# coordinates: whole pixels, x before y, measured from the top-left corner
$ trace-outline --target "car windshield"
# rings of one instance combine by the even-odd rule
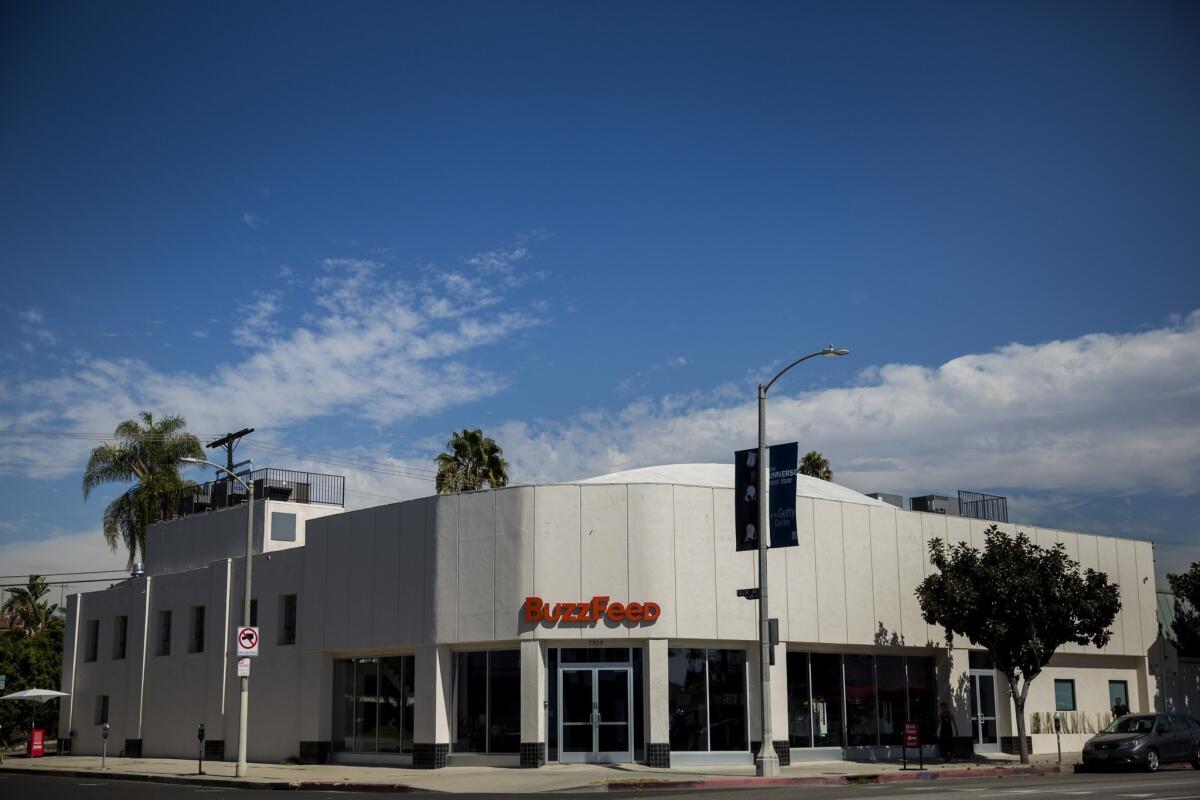
[[[1102,733],[1148,733],[1152,731],[1154,726],[1155,717],[1151,716],[1130,716],[1117,719],[1104,729]]]

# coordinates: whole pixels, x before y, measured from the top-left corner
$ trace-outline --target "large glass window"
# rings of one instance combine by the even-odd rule
[[[504,753],[519,753],[520,735],[520,650],[504,650],[455,653],[455,713],[456,721],[455,752]]]
[[[812,747],[812,709],[809,676],[808,653],[788,652],[787,657],[789,737],[790,747]]]
[[[811,659],[812,707],[814,733],[813,740],[813,747],[842,747],[843,688],[841,656],[837,654],[813,653]]]
[[[931,657],[857,654],[788,653],[789,738],[792,747],[899,746],[904,721],[918,721],[924,741],[932,741],[935,733],[937,704],[935,664]]]
[[[1073,679],[1055,679],[1054,684],[1056,711],[1072,711],[1076,710],[1075,690],[1075,684]]]
[[[668,695],[670,718],[670,743],[672,751],[704,751],[711,750],[734,751],[748,749],[747,725],[746,670],[747,657],[745,651],[696,648],[668,648]]]
[[[337,752],[394,753],[410,753],[412,749],[415,696],[414,656],[346,659],[334,660],[333,736],[332,747]]]
[[[847,654],[844,658],[846,709],[847,746],[871,746],[876,744],[877,723],[873,668],[873,655]]]

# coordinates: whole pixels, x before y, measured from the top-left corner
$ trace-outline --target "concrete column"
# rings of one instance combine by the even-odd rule
[[[62,676],[60,690],[68,693],[68,697],[61,699],[59,706],[59,743],[66,741],[69,750],[73,726],[75,699],[75,677],[77,665],[80,608],[82,604],[82,594],[73,594],[68,599],[66,613],[66,627],[64,637],[64,648],[62,666]]]
[[[1138,696],[1136,705],[1127,698],[1127,702],[1135,713],[1148,713],[1158,710],[1168,711],[1165,694],[1160,697],[1160,689],[1167,687],[1166,676],[1159,676],[1156,670],[1151,669],[1148,658],[1142,657],[1137,660],[1136,677]],[[1151,651],[1157,656],[1157,650]],[[1161,702],[1155,703],[1157,697]],[[1161,647],[1161,638],[1159,642]]]
[[[300,763],[328,763],[332,739],[333,673],[333,657],[318,651],[305,650],[300,653],[300,687],[298,726]]]
[[[652,767],[670,767],[670,758],[668,648],[668,641],[664,639],[651,639],[646,642],[646,673],[644,706],[646,715],[645,726],[646,756],[647,764]]]
[[[786,652],[785,645],[781,643],[775,647],[775,664],[770,667],[771,713],[772,732],[775,748],[782,767],[790,765],[790,745],[788,735],[788,713]],[[752,752],[758,752],[757,743],[761,734],[760,715],[761,705],[759,700],[760,684],[757,679],[759,666],[759,648],[752,646],[749,650],[748,668],[750,677],[747,701],[749,705],[749,736]]]
[[[206,734],[205,757],[211,760],[223,760],[225,755],[225,731],[229,677],[234,671],[233,632],[230,627],[230,559],[223,559],[210,563],[209,568],[209,588],[206,618],[206,651],[204,655],[206,672],[205,721]]]
[[[453,655],[448,647],[439,645],[424,645],[417,648],[415,659],[416,669],[415,694],[418,699],[415,710],[414,751],[413,766],[419,768],[441,768],[446,766],[451,734],[453,727],[451,716],[453,709]]]
[[[536,768],[545,765],[547,754],[546,723],[546,696],[547,690],[545,652],[541,642],[534,640],[528,640],[520,642],[521,683],[521,729],[520,764],[522,768]]]

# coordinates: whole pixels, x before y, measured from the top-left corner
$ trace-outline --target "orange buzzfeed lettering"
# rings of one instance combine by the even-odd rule
[[[615,623],[623,622],[637,624],[651,623],[658,619],[662,608],[655,602],[632,602],[625,604],[610,601],[609,596],[594,596],[590,602],[582,603],[575,602],[547,603],[540,597],[529,596],[524,599],[521,612],[524,622],[532,624],[585,623],[593,625],[603,620]]]

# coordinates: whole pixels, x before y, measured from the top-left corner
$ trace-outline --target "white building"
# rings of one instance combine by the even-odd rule
[[[393,762],[436,768],[452,762],[538,766],[548,761],[638,761],[652,764],[751,763],[758,728],[756,603],[738,598],[735,590],[756,585],[756,553],[734,551],[732,465],[704,464],[641,469],[573,483],[516,487],[421,499],[349,512],[315,502],[307,477],[257,503],[253,595],[263,644],[252,666],[248,752],[250,760]],[[902,721],[916,719],[931,744],[939,701],[952,705],[963,747],[1015,750],[1015,726],[1002,677],[965,641],[947,651],[942,630],[924,623],[913,591],[929,571],[927,543],[934,538],[980,544],[990,522],[902,510],[839,486],[798,476],[799,547],[770,551],[771,616],[778,617],[782,644],[771,672],[774,743],[783,759],[878,758],[897,752]],[[214,511],[194,502],[184,515],[149,530],[147,575],[69,599],[60,728],[74,753],[99,753],[101,721],[110,721],[117,750],[152,757],[195,755],[197,723],[205,723],[211,758],[236,753],[238,688],[233,638],[241,619],[246,503]],[[1062,542],[1074,560],[1107,573],[1120,587],[1122,608],[1104,651],[1068,645],[1033,684],[1028,703],[1034,752],[1054,750],[1054,735],[1039,732],[1050,714],[1062,708],[1071,731],[1062,746],[1077,750],[1119,696],[1135,711],[1152,709],[1156,684],[1146,656],[1156,636],[1154,558],[1148,542],[1004,524],[1044,545]],[[539,597],[554,620],[537,618]]]

